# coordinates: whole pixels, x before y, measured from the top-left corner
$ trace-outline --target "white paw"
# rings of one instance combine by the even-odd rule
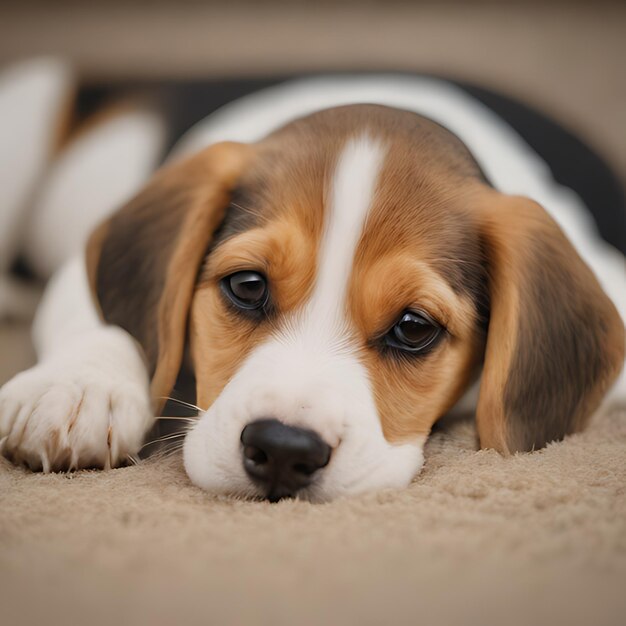
[[[108,468],[117,466],[139,451],[144,437],[153,420],[147,377],[138,354],[126,354],[138,362],[106,358],[113,355],[94,352],[91,359],[72,357],[45,362],[16,376],[0,390],[0,451],[16,463],[25,464],[34,470],[51,471],[92,467]]]

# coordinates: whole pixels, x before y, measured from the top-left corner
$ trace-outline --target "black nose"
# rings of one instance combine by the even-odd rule
[[[310,484],[315,472],[327,465],[330,459],[331,449],[314,431],[286,425],[275,419],[263,419],[248,424],[241,433],[241,441],[243,445],[243,464],[248,475],[265,490],[267,499],[274,502],[286,497],[293,497],[298,490]]]

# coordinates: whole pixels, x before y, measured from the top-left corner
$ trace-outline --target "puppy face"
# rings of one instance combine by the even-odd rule
[[[406,485],[422,464],[422,446],[435,420],[460,396],[480,356],[484,334],[479,311],[487,293],[477,232],[464,212],[457,186],[436,184],[441,173],[435,164],[428,173],[414,137],[402,138],[402,128],[390,127],[387,110],[350,108],[316,116],[275,136],[236,190],[227,219],[202,268],[191,310],[190,339],[197,384],[197,405],[209,408],[187,439],[184,464],[195,483],[209,489],[263,495],[264,485],[251,480],[241,460],[241,434],[247,425],[266,418],[314,432],[331,448],[329,463],[300,495],[318,499],[380,487]],[[242,277],[261,281],[257,308],[245,308],[231,291]],[[479,171],[469,169],[456,177],[459,185],[470,185]],[[430,155],[448,149],[444,144],[429,148]],[[403,116],[394,111],[395,124]]]
[[[210,491],[276,499],[293,495],[318,500],[374,489],[407,485],[423,463],[422,446],[434,422],[461,397],[486,353],[478,419],[480,439],[504,452],[538,445],[578,428],[617,370],[618,354],[607,354],[606,345],[624,330],[593,278],[543,211],[527,201],[511,213],[501,196],[488,189],[475,162],[455,136],[415,114],[376,106],[360,105],[324,111],[288,125],[253,148],[240,148],[237,158],[216,152],[179,166],[125,211],[151,219],[159,196],[194,198],[163,207],[171,251],[162,242],[160,259],[170,259],[148,294],[127,293],[133,315],[115,313],[110,292],[101,285],[112,280],[107,246],[120,239],[114,228],[94,237],[94,284],[106,318],[138,335],[152,363],[154,396],[166,394],[173,384],[187,336],[197,385],[196,403],[204,410],[185,441],[184,462],[191,481]],[[584,302],[592,295],[600,305],[584,313],[586,325],[595,314],[592,353],[597,354],[602,376],[586,377],[576,410],[558,426],[529,424],[509,400],[523,383],[526,364],[515,358],[520,346],[536,332],[522,306],[530,290],[524,269],[528,247],[526,238],[550,243],[559,269],[575,279],[574,297]],[[563,315],[574,314],[570,327],[574,333],[583,316],[573,305],[533,323],[563,328]],[[554,378],[553,359],[532,361]],[[238,164],[219,177],[214,173],[226,162]],[[150,268],[143,250],[136,262]],[[114,282],[128,285],[128,277],[117,277]]]

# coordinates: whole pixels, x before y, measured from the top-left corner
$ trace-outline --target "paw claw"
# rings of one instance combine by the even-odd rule
[[[129,455],[138,451],[145,433],[151,424],[152,418],[147,381],[145,385],[129,385],[122,372],[117,375],[98,370],[92,371],[81,369],[69,371],[47,365],[38,366],[17,376],[0,390],[0,452],[17,463],[25,463],[33,469],[41,469],[45,472],[97,466],[107,469],[115,466]],[[117,406],[132,407],[132,411],[119,412]]]
[[[42,469],[43,473],[50,473],[51,470],[50,463],[49,459],[45,451],[42,451],[41,455],[41,459]]]

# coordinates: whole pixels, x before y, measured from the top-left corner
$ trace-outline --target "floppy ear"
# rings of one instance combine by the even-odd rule
[[[141,345],[145,353],[152,378],[151,391],[158,406],[158,399],[169,394],[175,383],[183,356],[188,314],[199,268],[214,232],[221,222],[236,180],[251,157],[252,147],[240,144],[221,143],[210,147],[192,158],[161,170],[146,187],[92,234],[87,247],[87,265],[90,284],[104,320],[127,330]]]
[[[538,448],[581,429],[622,367],[624,356],[624,325],[612,303],[603,291],[594,276],[556,224],[538,204],[526,198],[505,196],[489,189],[480,198],[481,229],[488,260],[490,288],[490,318],[485,358],[477,411],[477,426],[481,447],[495,449],[505,454]]]

